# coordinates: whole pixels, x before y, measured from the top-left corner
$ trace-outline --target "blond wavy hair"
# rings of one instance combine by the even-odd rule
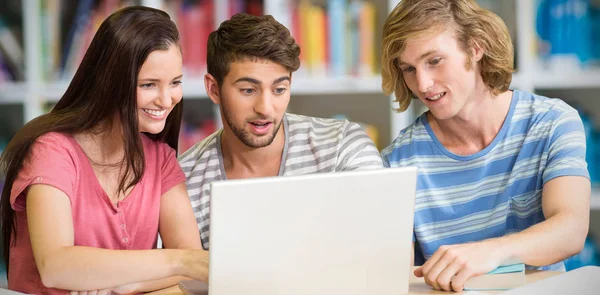
[[[473,0],[402,0],[389,15],[385,22],[383,30],[382,53],[382,89],[386,95],[394,93],[399,106],[396,110],[401,112],[407,109],[413,96],[406,84],[397,62],[400,56],[406,47],[407,40],[421,36],[436,29],[452,28],[463,51],[471,56],[473,46],[478,46],[484,50],[484,57],[478,62],[483,81],[494,95],[507,91],[512,79],[512,74],[514,70],[514,50],[509,32],[503,20],[497,15],[481,7]],[[471,68],[471,64],[467,63],[467,68]]]

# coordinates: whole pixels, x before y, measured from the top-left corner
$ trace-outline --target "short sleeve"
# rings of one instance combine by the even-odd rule
[[[548,147],[548,160],[543,175],[543,183],[560,176],[581,176],[589,178],[589,175],[585,158],[586,154],[586,142],[583,124],[577,112],[572,109],[561,114],[555,122],[551,132]]]
[[[350,122],[347,126],[340,144],[338,164],[337,171],[366,170],[383,168],[383,162],[380,154],[372,140],[365,132],[359,124]]]
[[[24,211],[26,208],[25,197],[29,186],[33,184],[43,184],[50,185],[62,191],[70,198],[73,196],[77,179],[76,165],[77,153],[72,144],[67,136],[56,133],[49,133],[39,137],[31,147],[13,184],[10,196],[10,201],[12,208],[16,211]]]
[[[163,161],[161,165],[161,195],[163,195],[175,186],[180,183],[185,182],[186,179],[182,169],[179,164],[177,160],[175,150],[170,147],[166,144],[162,144],[161,151]]]

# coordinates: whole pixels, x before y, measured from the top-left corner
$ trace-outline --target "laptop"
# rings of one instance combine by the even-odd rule
[[[254,294],[268,295],[277,294],[379,294],[379,295],[408,293],[417,167],[406,167],[363,171],[353,171],[304,175],[220,181],[211,183],[209,278],[208,290],[205,284],[195,281],[180,282],[180,289],[187,294],[208,294],[221,295]]]

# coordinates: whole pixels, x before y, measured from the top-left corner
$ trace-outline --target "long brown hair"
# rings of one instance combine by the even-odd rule
[[[172,45],[179,46],[179,32],[167,13],[153,8],[135,6],[124,8],[112,14],[101,24],[64,95],[50,112],[28,122],[11,140],[0,158],[0,169],[7,175],[0,202],[2,241],[7,271],[12,237],[16,237],[18,230],[14,221],[14,213],[10,203],[10,195],[13,184],[31,147],[38,137],[50,132],[57,132],[71,134],[97,130],[100,126],[109,126],[116,115],[119,119],[122,129],[126,170],[120,181],[119,190],[125,190],[139,182],[144,172],[144,155],[138,127],[137,106],[137,79],[140,69],[150,53],[157,50],[167,50]],[[167,119],[165,127],[159,134],[147,134],[153,140],[165,142],[176,150],[182,113],[182,103],[178,103]]]

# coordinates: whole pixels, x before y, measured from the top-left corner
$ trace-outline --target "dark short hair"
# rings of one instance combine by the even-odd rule
[[[291,35],[288,29],[269,15],[261,16],[240,13],[235,15],[229,20],[223,22],[216,31],[211,32],[208,39],[207,62],[207,70],[216,80],[220,86],[224,78],[229,72],[231,62],[247,59],[254,60],[268,60],[283,66],[292,73],[300,67],[300,48]]]

